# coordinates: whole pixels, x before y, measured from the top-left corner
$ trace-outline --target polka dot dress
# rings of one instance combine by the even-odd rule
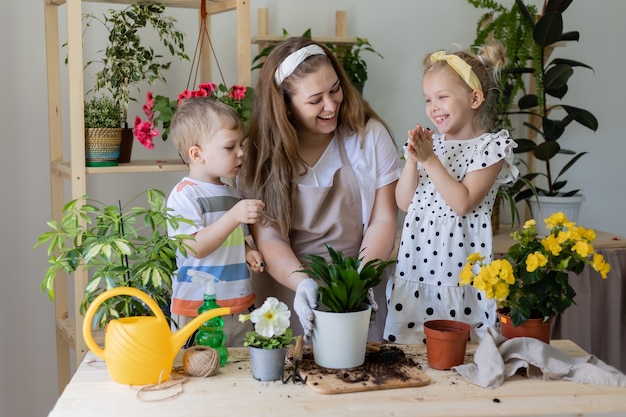
[[[476,340],[485,334],[487,328],[495,325],[495,303],[470,286],[458,286],[458,278],[469,254],[479,251],[490,260],[492,251],[491,213],[499,184],[513,181],[518,176],[518,170],[513,164],[513,149],[516,145],[505,129],[497,133],[488,133],[474,139],[445,141],[443,135],[433,135],[433,144],[435,152],[450,174],[460,181],[470,172],[484,168],[504,159],[505,163],[496,181],[482,201],[466,216],[458,216],[447,204],[437,191],[424,169],[419,169],[419,183],[405,218],[398,253],[398,263],[393,277],[388,282],[388,311],[383,338],[391,342],[410,344],[424,343],[423,323],[428,320],[443,319],[463,321],[472,325],[471,339]]]

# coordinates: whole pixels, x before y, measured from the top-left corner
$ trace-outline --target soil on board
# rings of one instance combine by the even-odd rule
[[[308,346],[304,348],[302,360],[298,368],[302,377],[307,377],[307,385],[312,389],[324,393],[354,392],[364,390],[395,388],[426,385],[430,379],[422,372],[423,366],[414,359],[410,357],[399,347],[392,345],[382,345],[378,351],[367,351],[364,364],[355,368],[345,369],[331,369],[321,367],[314,362],[312,350]],[[291,351],[288,355],[289,366],[286,370],[286,374],[292,373],[294,360]]]

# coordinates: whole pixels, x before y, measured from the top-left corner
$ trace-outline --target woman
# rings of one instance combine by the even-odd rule
[[[259,75],[249,128],[246,159],[240,181],[247,197],[261,199],[266,203],[260,222],[251,229],[257,248],[265,257],[267,271],[272,278],[258,274],[252,279],[257,297],[275,296],[290,305],[297,314],[306,337],[311,336],[313,311],[317,301],[317,283],[300,271],[308,253],[327,257],[326,243],[348,256],[361,256],[365,262],[373,258],[388,259],[394,246],[397,221],[397,210],[394,197],[395,185],[399,176],[398,153],[390,133],[384,123],[355,90],[338,61],[326,47],[307,38],[297,37],[283,41],[268,55]],[[382,328],[385,318],[381,309],[385,309],[384,283],[377,288],[376,300],[370,293],[370,301],[375,310],[380,304],[381,310],[369,336],[375,340],[382,340]]]

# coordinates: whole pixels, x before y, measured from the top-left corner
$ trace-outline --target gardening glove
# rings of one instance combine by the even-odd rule
[[[367,293],[367,301],[371,306],[371,311],[370,322],[374,321],[376,317],[376,313],[378,309],[378,305],[375,299],[374,293],[374,289],[370,287]]]
[[[318,286],[314,279],[308,278],[298,284],[294,300],[294,309],[298,317],[303,328],[305,340],[309,340],[311,336],[313,328],[313,321],[314,317],[313,310],[317,305],[317,298]]]

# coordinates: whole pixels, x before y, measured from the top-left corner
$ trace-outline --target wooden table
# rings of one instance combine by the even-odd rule
[[[570,272],[570,283],[576,292],[575,303],[554,321],[552,337],[556,339],[570,339],[583,349],[626,373],[626,238],[602,231],[596,231],[596,240],[593,245],[597,252],[601,254],[611,266],[611,270],[606,279],[602,279],[600,274],[587,265],[579,276]],[[501,224],[500,233],[494,236],[494,257],[500,257],[514,243],[510,228]]]
[[[507,380],[498,388],[491,390],[473,385],[454,372],[430,370],[427,366],[423,346],[411,346],[415,358],[431,379],[429,386],[331,395],[316,394],[305,385],[279,382],[260,382],[252,379],[247,348],[230,349],[229,362],[214,376],[207,378],[190,378],[182,385],[183,391],[177,398],[151,402],[138,400],[138,388],[112,382],[102,361],[93,361],[95,357],[89,353],[58,400],[48,417],[105,417],[147,416],[151,417],[194,416],[244,417],[261,416],[359,416],[521,416],[626,416],[626,388],[582,384],[570,382],[533,380],[517,375]],[[551,343],[569,356],[582,356],[587,354],[573,342],[566,340],[556,340]],[[155,392],[157,400],[172,393]],[[467,354],[472,354],[477,346],[470,343]]]

